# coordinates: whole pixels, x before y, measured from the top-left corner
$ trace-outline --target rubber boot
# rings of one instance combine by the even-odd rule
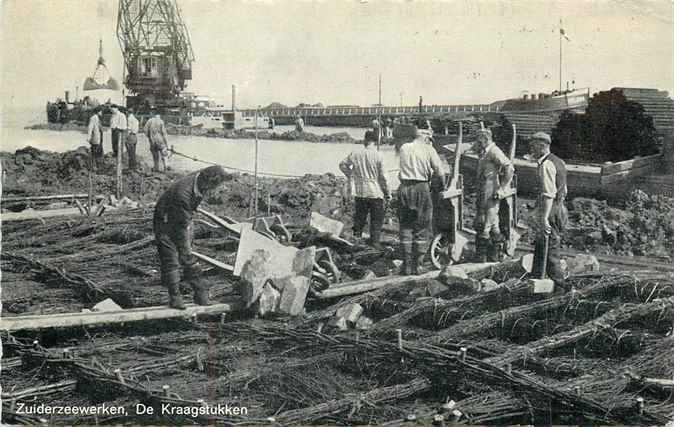
[[[403,261],[403,264],[401,268],[400,275],[409,276],[413,274],[413,267],[415,264],[413,260],[413,257],[411,245],[407,244],[401,244],[401,249]]]
[[[503,261],[505,252],[505,237],[499,232],[495,232],[497,233],[492,233],[492,237],[488,242],[486,253],[487,253],[487,260],[490,262],[499,262]]]
[[[374,249],[379,250],[383,250],[384,248],[381,243],[380,240],[381,240],[381,236],[380,231],[374,231],[374,229],[371,233],[370,244]]]
[[[181,310],[185,310],[186,308],[180,292],[179,284],[175,283],[168,286],[169,300],[169,307]]]
[[[424,274],[430,270],[424,266],[424,261],[425,263],[427,249],[425,243],[415,242],[413,244],[413,274],[417,275]]]
[[[475,262],[482,263],[487,262],[487,246],[489,242],[488,239],[480,238],[482,237],[477,237],[475,243]]]
[[[208,287],[203,286],[197,283],[192,282],[191,284],[194,294],[194,303],[201,306],[206,306],[210,305],[209,296],[209,291]]]

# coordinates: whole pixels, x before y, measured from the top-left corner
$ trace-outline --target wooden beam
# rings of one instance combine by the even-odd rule
[[[186,310],[178,310],[166,306],[138,308],[104,312],[68,313],[63,314],[35,315],[9,317],[3,316],[0,320],[0,330],[7,331],[48,329],[49,328],[63,328],[107,324],[114,324],[147,320],[178,318],[189,318],[197,315],[226,313],[241,310],[244,306],[236,299],[230,302],[215,304],[208,306],[203,306],[188,304]]]
[[[194,251],[190,253],[195,257],[199,259],[212,266],[228,272],[234,272],[234,267],[214,259],[206,255],[204,255]]]
[[[10,197],[2,198],[2,203],[18,202],[37,201],[62,200],[68,201],[74,199],[84,199],[88,198],[88,194],[65,194],[63,195],[56,195],[36,196],[14,197]],[[105,197],[104,195],[97,195],[93,197],[98,200],[99,200]]]

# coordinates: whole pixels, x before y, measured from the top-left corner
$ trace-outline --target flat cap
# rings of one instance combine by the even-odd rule
[[[482,135],[487,137],[491,139],[492,138],[492,134],[491,130],[487,129],[481,129],[477,131],[477,135],[479,136]]]
[[[544,132],[535,132],[531,137],[532,140],[540,140],[546,142],[547,144],[551,144],[551,136]]]

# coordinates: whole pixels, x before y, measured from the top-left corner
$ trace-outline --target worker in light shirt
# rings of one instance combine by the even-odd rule
[[[567,172],[565,162],[550,152],[551,137],[543,132],[537,132],[532,136],[529,146],[531,154],[537,161],[538,193],[536,216],[536,240],[532,274],[536,277],[540,277],[545,269],[550,278],[558,285],[565,287],[565,277],[559,256],[559,249],[568,221],[568,213],[565,203],[567,192]],[[547,258],[545,260],[545,249],[547,243]]]
[[[419,274],[423,272],[423,262],[427,251],[431,225],[433,208],[430,185],[431,179],[437,176],[442,182],[443,189],[445,177],[442,164],[440,158],[432,145],[432,133],[423,120],[416,124],[416,136],[413,141],[402,145],[399,152],[399,176],[400,180],[399,195],[399,216],[401,251],[403,256],[403,275]]]
[[[125,133],[127,129],[127,120],[125,115],[118,110],[117,106],[111,106],[112,114],[110,124],[111,132],[112,148],[115,159],[118,155],[120,141],[124,141]]]
[[[134,109],[129,109],[129,114],[127,118],[128,131],[125,143],[128,153],[129,169],[134,170],[137,168],[136,151],[137,141],[137,137],[139,129],[139,122],[133,113],[134,113]]]

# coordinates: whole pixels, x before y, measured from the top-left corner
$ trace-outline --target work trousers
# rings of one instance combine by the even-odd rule
[[[551,231],[548,236],[548,253],[547,262],[544,258],[545,252],[545,241],[546,235],[541,225],[538,227],[534,251],[533,269],[532,273],[534,277],[539,278],[543,277],[544,270],[550,278],[557,282],[563,283],[565,278],[564,272],[561,266],[561,261],[559,251],[561,247],[561,240],[564,235],[568,220],[568,213],[563,200],[560,201],[554,200],[549,219],[551,227]]]
[[[125,143],[126,149],[127,147],[129,165],[129,169],[136,169],[137,167],[136,151],[137,141],[137,135],[129,133],[127,137]]]
[[[90,147],[93,167],[96,168],[100,167],[101,161],[103,157],[103,148],[102,144],[90,144]]]
[[[409,253],[413,250],[416,253],[426,253],[432,220],[432,209],[433,209],[429,182],[423,181],[408,181],[402,180],[399,190],[399,210],[400,240],[403,247],[403,251]]]
[[[478,233],[477,238],[488,239],[493,235],[500,234],[499,214],[500,200],[496,199],[480,200],[478,199],[475,219],[474,222],[474,230]]]
[[[111,131],[111,137],[113,154],[115,158],[119,155],[118,154],[120,140],[123,141],[123,136],[125,131],[123,129],[113,128]]]
[[[183,272],[186,279],[191,278],[192,268],[196,263],[191,253],[191,241],[192,231],[189,225],[187,231],[183,236],[179,236],[177,230],[169,224],[162,222],[161,219],[155,218],[153,226],[155,235],[155,240],[159,255],[162,285],[169,287],[180,282],[180,269],[183,268]]]
[[[355,206],[353,230],[354,236],[359,237],[361,236],[369,215],[370,223],[370,237],[373,242],[379,242],[384,219],[384,203],[383,199],[377,198],[373,198],[355,197]]]

